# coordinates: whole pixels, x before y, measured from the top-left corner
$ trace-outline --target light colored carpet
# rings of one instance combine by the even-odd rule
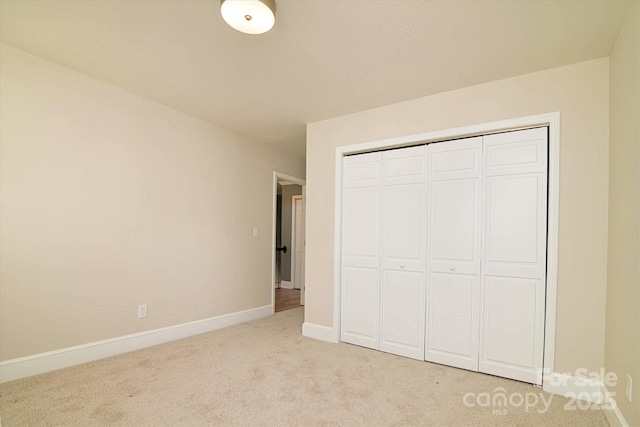
[[[567,399],[553,395],[549,410],[542,414],[543,403],[526,411],[524,405],[495,407],[480,406],[468,407],[462,402],[466,393],[476,393],[466,401],[484,403],[483,398],[476,400],[480,393],[490,393],[492,397],[504,387],[507,396],[534,394],[551,397],[540,389],[523,383],[409,359],[342,343],[330,344],[301,336],[302,308],[279,313],[271,317],[143,350],[0,385],[0,415],[3,427],[36,425],[85,426],[97,425],[174,426],[228,425],[329,425],[333,426],[380,425],[490,425],[607,426],[606,420],[601,410],[564,410]]]

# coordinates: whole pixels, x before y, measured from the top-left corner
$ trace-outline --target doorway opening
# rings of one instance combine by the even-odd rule
[[[274,312],[278,312],[299,307],[304,304],[304,200],[305,180],[274,171],[274,204],[273,247],[273,284],[272,288]]]

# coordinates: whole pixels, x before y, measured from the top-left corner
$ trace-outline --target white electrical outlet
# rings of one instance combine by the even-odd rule
[[[147,316],[147,304],[143,304],[138,306],[138,318],[146,318]]]
[[[259,229],[258,227],[254,227],[253,230],[253,237],[258,237],[259,235]]]
[[[628,401],[631,403],[632,399],[632,379],[630,375],[626,375],[626,390],[625,394]]]

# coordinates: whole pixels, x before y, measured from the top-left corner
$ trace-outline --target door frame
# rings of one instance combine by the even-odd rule
[[[335,343],[340,341],[341,321],[341,279],[342,205],[342,178],[343,156],[348,155],[416,145],[422,143],[429,143],[542,126],[548,126],[549,131],[548,150],[548,199],[546,295],[544,350],[543,361],[543,390],[552,391],[551,381],[545,381],[552,378],[554,370],[556,324],[559,207],[560,151],[560,112],[551,112],[543,114],[510,119],[449,129],[404,136],[346,146],[337,147],[335,153],[334,271],[333,308],[333,331]]]
[[[302,232],[303,258],[301,263],[302,275],[302,285],[300,291],[300,305],[305,306],[305,295],[306,273],[306,185],[303,185],[301,194],[302,198]]]
[[[300,289],[301,289],[304,284],[304,278],[302,278],[301,286],[300,288],[296,288],[295,275],[296,271],[295,267],[296,257],[296,248],[301,243],[297,241],[295,231],[297,225],[296,216],[296,200],[302,200],[302,194],[298,195],[292,195],[292,210],[291,233],[291,259],[290,274],[292,284],[294,289]],[[301,219],[300,223],[300,227],[303,227],[303,222]],[[304,216],[304,211],[302,211],[302,212]],[[301,205],[301,210],[303,209]]]
[[[271,243],[271,249],[272,259],[271,263],[272,267],[270,283],[271,293],[271,313],[275,314],[275,289],[274,284],[276,280],[276,232],[277,210],[277,191],[278,181],[281,180],[290,181],[303,187],[307,184],[304,179],[280,172],[274,170],[273,174],[272,197],[272,220]]]

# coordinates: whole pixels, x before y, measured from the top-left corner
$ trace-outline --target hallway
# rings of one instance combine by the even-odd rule
[[[300,289],[286,289],[282,288],[280,289],[275,289],[275,312],[279,312],[291,309],[300,307]]]

